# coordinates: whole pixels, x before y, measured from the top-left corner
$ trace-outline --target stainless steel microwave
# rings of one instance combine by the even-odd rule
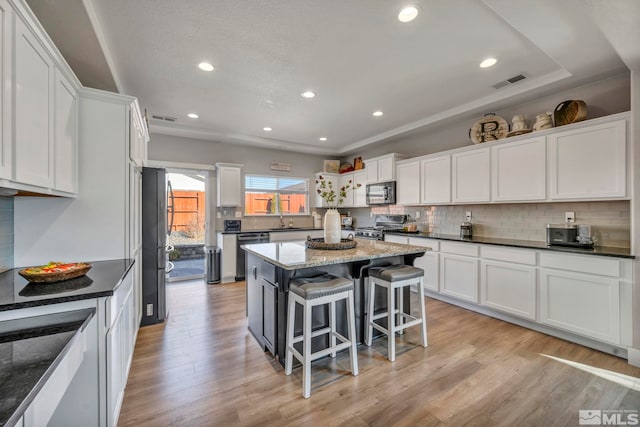
[[[387,205],[396,203],[396,182],[394,181],[372,184],[368,184],[366,187],[366,203],[369,205]]]

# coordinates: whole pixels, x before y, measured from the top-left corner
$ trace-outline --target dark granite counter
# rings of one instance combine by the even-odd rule
[[[0,322],[0,391],[0,426],[12,426],[18,421],[42,388],[72,345],[73,339],[91,320],[95,314],[95,308]]]
[[[261,233],[282,232],[286,232],[307,231],[322,230],[322,228],[315,228],[311,227],[301,228],[290,228],[286,227],[284,228],[262,229],[234,231],[218,231],[222,234],[231,234],[254,233]]]
[[[0,273],[0,311],[11,310],[78,300],[111,296],[120,284],[121,280],[132,266],[134,261],[130,259],[100,261],[92,262],[92,269],[84,276],[66,281],[49,284],[41,284],[29,283],[18,274],[19,268]]]
[[[591,249],[587,249],[552,245],[548,245],[544,242],[524,240],[495,238],[479,236],[465,239],[461,238],[457,235],[451,235],[435,233],[407,232],[395,231],[393,232],[384,232],[388,234],[404,235],[412,237],[431,238],[431,239],[474,243],[534,249],[586,255],[594,255],[635,259],[628,248],[623,248],[596,246]]]

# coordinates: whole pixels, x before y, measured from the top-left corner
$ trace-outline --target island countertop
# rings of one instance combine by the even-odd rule
[[[380,258],[423,253],[431,248],[365,239],[356,239],[357,244],[356,248],[344,250],[329,250],[307,249],[304,241],[261,243],[240,246],[245,250],[275,265],[287,270],[292,270],[325,265],[338,264]]]

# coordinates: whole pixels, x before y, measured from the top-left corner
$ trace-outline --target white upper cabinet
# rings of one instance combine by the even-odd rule
[[[54,146],[52,117],[53,105],[53,84],[55,71],[52,59],[32,32],[20,19],[15,19],[13,91],[15,108],[13,120],[14,128],[14,181],[49,188],[53,186],[54,176]]]
[[[235,207],[242,206],[242,170],[240,165],[221,164],[216,164],[217,176],[218,207]]]
[[[483,202],[489,202],[491,194],[490,179],[490,148],[482,148],[473,150],[452,154],[452,164],[453,177],[452,186],[454,203]]]
[[[2,82],[11,81],[11,40],[12,29],[11,24],[11,10],[6,0],[0,0],[0,78]],[[11,128],[7,120],[0,120],[0,178],[7,179],[12,179],[12,141]],[[10,93],[4,85],[0,90],[0,118],[10,117],[8,113],[12,110]]]
[[[147,144],[149,140],[148,132],[145,120],[140,111],[137,101],[132,104],[130,115],[130,160],[137,166],[143,166],[147,159]]]
[[[550,190],[550,198],[554,200],[579,199],[622,198],[626,196],[626,120],[620,120],[614,122],[580,128],[551,134],[547,137]]]
[[[397,198],[396,203],[399,205],[411,205],[415,206],[420,204],[420,161],[416,160],[400,163],[398,163],[396,167],[397,181]]]
[[[338,189],[344,187],[348,185],[353,188],[353,173],[346,173],[338,175],[338,186],[335,192],[338,192]],[[354,207],[354,193],[353,189],[350,189],[347,192],[345,197],[341,206],[344,207]]]
[[[367,174],[367,183],[371,183],[392,181],[396,179],[395,170],[395,162],[405,157],[396,153],[391,153],[387,155],[369,159],[364,161],[366,174]]]
[[[77,152],[78,118],[78,99],[76,89],[57,71],[55,83],[54,135],[55,149],[55,173],[54,186],[56,190],[64,191],[73,193],[77,191]]]
[[[491,170],[492,174],[492,201],[511,201],[544,200],[546,196],[546,148],[545,137],[538,137],[513,143],[499,145],[491,148],[492,160]]]
[[[364,170],[353,173],[353,182],[354,186],[353,195],[353,207],[366,207],[366,194],[367,174]],[[360,187],[357,186],[360,185]]]
[[[421,179],[421,204],[439,204],[451,202],[451,155],[435,157],[422,160],[420,173]]]

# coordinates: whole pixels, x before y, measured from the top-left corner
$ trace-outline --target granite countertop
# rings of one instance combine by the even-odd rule
[[[306,227],[300,228],[293,228],[283,227],[285,228],[262,229],[234,231],[219,231],[219,233],[224,234],[231,234],[254,233],[261,233],[282,232],[290,232],[303,231],[324,230],[321,228]]]
[[[14,425],[27,409],[66,354],[71,346],[74,338],[91,320],[95,314],[95,308],[67,312],[0,322],[0,391],[0,426]]]
[[[591,249],[587,249],[552,245],[547,245],[546,242],[511,239],[495,238],[479,236],[470,238],[462,238],[456,235],[433,233],[411,232],[394,231],[384,233],[389,234],[404,235],[412,237],[430,238],[432,239],[494,245],[545,250],[586,255],[594,255],[635,259],[635,256],[631,254],[630,249],[624,248],[597,246]]]
[[[92,268],[86,275],[78,278],[50,284],[41,284],[29,283],[18,274],[19,268],[0,273],[0,311],[10,310],[70,301],[111,296],[120,284],[122,279],[134,263],[133,259],[123,259],[119,260],[101,261],[92,262]]]
[[[414,254],[420,254],[430,250],[430,248],[364,239],[355,239],[357,243],[356,248],[345,250],[329,250],[307,249],[304,241],[266,243],[243,245],[242,247],[248,252],[258,256],[273,264],[288,270],[293,270],[303,268],[325,265],[336,264],[394,256]]]

